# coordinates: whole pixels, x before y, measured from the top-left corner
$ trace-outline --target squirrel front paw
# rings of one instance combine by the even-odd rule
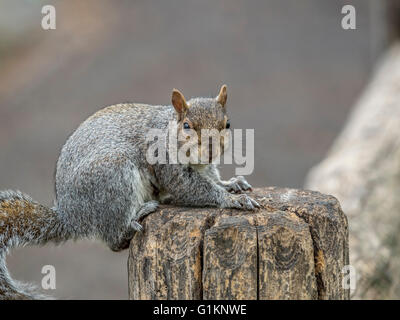
[[[221,207],[226,208],[233,208],[245,210],[255,210],[256,208],[260,208],[260,206],[257,201],[256,201],[250,197],[246,194],[234,195],[232,194],[231,193],[226,201],[226,203]]]
[[[250,190],[253,188],[252,187],[246,180],[243,176],[232,177],[229,181],[224,182],[223,187],[229,192],[242,193],[240,192]]]

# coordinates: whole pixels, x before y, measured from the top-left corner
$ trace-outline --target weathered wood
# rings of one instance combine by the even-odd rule
[[[266,223],[257,227],[258,237],[258,253],[261,258],[259,265],[259,299],[267,300],[274,299],[318,299],[318,294],[315,274],[314,255],[313,244],[309,230],[309,226],[301,219],[292,213],[280,211],[263,214]],[[294,291],[293,288],[300,289]]]
[[[129,263],[129,283],[136,283],[129,286],[129,294],[132,299],[200,299],[202,295],[201,288],[202,253],[201,248],[203,244],[203,235],[209,223],[209,214],[198,209],[188,211],[181,208],[174,208],[174,210],[164,209],[147,217],[142,221],[145,232],[137,233],[131,243]],[[180,212],[185,212],[181,216]]]
[[[215,225],[206,231],[204,248],[203,295],[204,299],[257,299],[257,233],[255,227],[250,224],[246,216],[228,217],[224,217],[218,220]]]
[[[317,282],[318,292],[319,299],[349,299],[349,290],[342,289],[342,280],[343,276],[342,271],[343,267],[349,264],[348,235],[348,225],[346,216],[342,212],[340,205],[336,198],[311,191],[284,189],[279,192],[271,192],[264,196],[266,206],[270,211],[279,210],[295,213],[300,218],[308,224],[313,242],[315,266],[315,274]],[[258,197],[263,196],[260,193]]]
[[[342,269],[348,262],[348,240],[347,221],[336,198],[315,192],[291,189],[263,188],[254,190],[251,195],[261,204],[262,208],[254,212],[241,211],[231,209],[163,207],[143,220],[144,232],[136,234],[132,240],[128,262],[130,299],[349,299],[349,291],[342,287]]]
[[[349,219],[350,230],[351,264],[355,269],[357,279],[355,292],[351,295],[355,298],[400,298],[400,235],[399,231],[400,221],[400,104],[400,43],[396,43],[383,58],[370,83],[354,108],[344,128],[324,160],[310,171],[305,186],[322,192],[331,194],[338,198]]]

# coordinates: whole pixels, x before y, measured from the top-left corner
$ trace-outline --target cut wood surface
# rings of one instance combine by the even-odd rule
[[[326,299],[349,299],[349,291],[342,287],[343,267],[349,263],[347,218],[343,213],[337,200],[333,197],[310,191],[275,188],[256,188],[250,195],[261,204],[262,208],[254,212],[229,209],[203,208],[185,208],[170,206],[163,206],[156,212],[149,215],[142,222],[145,231],[136,234],[131,242],[128,263],[129,285],[129,294],[131,299]]]
[[[400,43],[396,43],[382,59],[370,83],[355,106],[344,128],[324,160],[310,171],[305,187],[331,194],[338,198],[349,219],[350,233],[350,259],[357,276],[356,288],[351,297],[357,298],[382,299],[400,299],[400,140]]]

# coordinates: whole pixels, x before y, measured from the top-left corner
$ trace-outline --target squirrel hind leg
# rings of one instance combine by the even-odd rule
[[[117,252],[119,252],[129,248],[130,242],[133,237],[134,232],[132,232],[132,235],[125,238],[125,237],[117,243],[116,243],[109,245],[109,247],[112,251]]]
[[[127,228],[118,238],[108,242],[108,245],[111,250],[115,252],[119,252],[128,248],[129,248],[130,242],[134,235],[138,230],[138,226],[133,226],[131,223]],[[137,223],[140,227],[141,229],[141,225]]]
[[[143,231],[143,227],[137,220],[157,210],[160,202],[153,200],[146,202],[142,205],[134,216],[131,222],[127,227],[127,230],[123,234],[117,241],[112,242],[109,246],[112,251],[118,252],[124,250],[128,248],[131,240],[136,232],[140,232]]]

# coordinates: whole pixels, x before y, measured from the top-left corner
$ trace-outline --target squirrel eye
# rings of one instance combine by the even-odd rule
[[[230,123],[229,119],[226,123],[226,129],[229,129],[230,127]]]
[[[184,129],[190,129],[190,127],[188,123],[186,121],[183,125]]]

